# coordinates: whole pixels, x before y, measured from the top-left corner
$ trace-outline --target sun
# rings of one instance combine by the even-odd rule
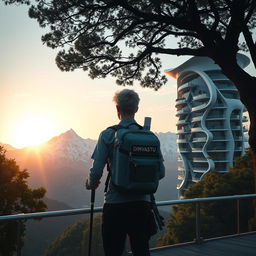
[[[15,127],[14,132],[13,145],[18,148],[22,148],[28,146],[33,146],[41,144],[48,140],[56,134],[56,130],[54,122],[46,117],[44,116],[30,116],[18,122],[18,123]]]

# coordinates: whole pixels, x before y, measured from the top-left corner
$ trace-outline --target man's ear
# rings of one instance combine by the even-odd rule
[[[139,108],[138,106],[135,112],[136,113],[139,109]]]

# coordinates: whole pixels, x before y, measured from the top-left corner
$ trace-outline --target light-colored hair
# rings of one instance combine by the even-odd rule
[[[124,89],[120,91],[118,91],[116,92],[113,98],[114,103],[120,107],[122,113],[125,114],[135,114],[138,109],[138,107],[140,99],[137,93],[133,90],[128,89]]]

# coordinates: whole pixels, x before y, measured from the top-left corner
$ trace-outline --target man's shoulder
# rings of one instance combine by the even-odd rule
[[[112,142],[116,129],[115,129],[111,126],[102,131],[100,135],[100,139],[104,141],[106,144],[107,142],[107,144]]]

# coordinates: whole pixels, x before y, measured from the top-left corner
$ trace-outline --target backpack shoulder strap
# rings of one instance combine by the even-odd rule
[[[139,129],[143,129],[143,127],[137,123],[135,122],[134,122],[130,124],[126,127],[128,128],[133,125],[135,125],[139,127]]]
[[[105,183],[104,193],[106,193],[108,189],[109,184],[111,175],[111,170],[109,160],[107,160],[107,169],[108,173]],[[115,132],[120,129],[122,128],[126,128],[120,125],[114,125],[109,127],[106,129],[111,129],[115,131]]]

